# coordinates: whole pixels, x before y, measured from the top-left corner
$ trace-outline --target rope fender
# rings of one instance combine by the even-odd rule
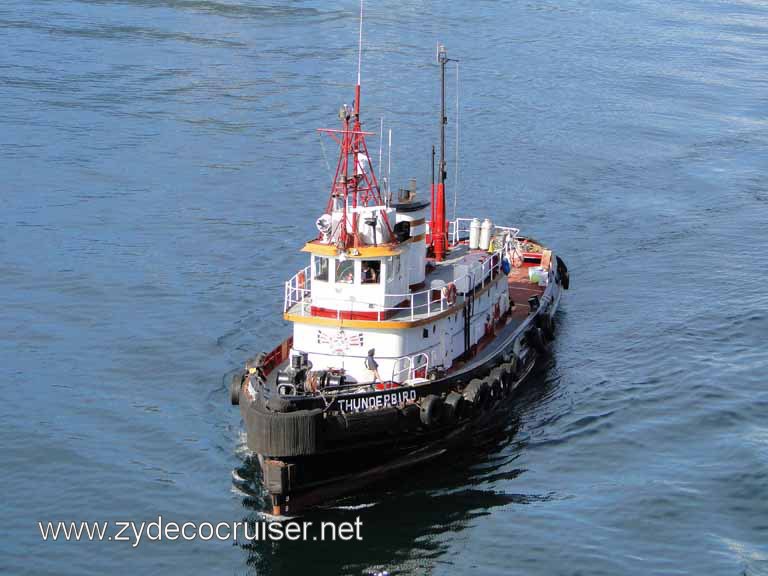
[[[278,458],[296,456],[301,456],[315,454],[321,450],[323,442],[323,409],[303,410],[288,412],[274,412],[269,410],[259,401],[252,404],[246,412],[246,424],[249,430],[248,439],[248,445],[250,449],[259,454]]]

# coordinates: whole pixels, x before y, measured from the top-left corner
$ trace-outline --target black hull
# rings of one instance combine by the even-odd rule
[[[304,481],[296,484],[287,494],[275,493],[265,484],[271,510],[275,515],[294,514],[306,509],[358,491],[368,485],[387,478],[404,470],[426,464],[456,450],[466,447],[473,437],[486,435],[503,428],[510,423],[515,396],[512,392],[509,397],[502,400],[479,417],[453,426],[440,427],[427,434],[358,444],[338,451],[279,461],[293,463],[300,467],[299,478]],[[267,476],[272,460],[262,455],[257,455],[262,471],[262,479]],[[526,381],[529,371],[514,384],[515,389]]]
[[[265,406],[272,392],[268,387],[257,386],[248,393],[241,391],[240,406],[247,433],[248,446],[258,458],[262,471],[262,483],[268,495],[271,512],[276,515],[293,514],[308,507],[337,498],[401,470],[428,462],[467,442],[471,436],[508,425],[517,389],[529,376],[538,360],[548,352],[548,343],[554,336],[554,317],[562,290],[561,284],[551,283],[537,309],[532,309],[523,322],[507,322],[473,359],[448,376],[418,385],[389,390],[351,393],[325,400],[316,397],[292,398],[291,412],[272,412]],[[452,400],[455,404],[450,410],[446,407]]]

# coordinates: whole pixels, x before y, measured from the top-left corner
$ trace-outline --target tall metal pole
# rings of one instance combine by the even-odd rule
[[[441,68],[441,99],[440,122],[440,157],[438,169],[438,182],[435,197],[432,237],[432,242],[435,259],[438,263],[444,260],[447,248],[447,243],[445,209],[445,182],[446,174],[445,147],[445,127],[447,119],[445,113],[445,65],[448,60],[445,46],[439,45],[437,58]]]
[[[444,46],[440,46],[438,54],[438,59],[441,69],[441,102],[440,131],[440,153],[439,176],[439,184],[444,184],[447,177],[445,155],[445,127],[447,122],[447,118],[445,112],[445,67],[448,60],[446,51]]]
[[[430,192],[431,190],[430,205],[431,215],[429,225],[429,230],[427,236],[427,243],[434,251],[434,241],[433,243],[436,215],[436,163],[435,165],[436,157],[436,148],[433,143],[431,153],[431,181]]]

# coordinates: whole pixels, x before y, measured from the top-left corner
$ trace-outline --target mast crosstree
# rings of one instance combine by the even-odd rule
[[[342,217],[330,236],[337,238],[341,248],[358,247],[361,243],[359,216],[359,208],[370,206],[384,207],[384,203],[368,150],[366,137],[375,133],[363,131],[360,117],[361,101],[361,75],[363,19],[363,3],[361,0],[357,81],[353,106],[343,105],[338,112],[342,129],[319,129],[320,132],[330,135],[339,145],[339,156],[326,211],[330,214],[341,213]],[[382,212],[381,217],[391,236],[391,230],[388,218]]]

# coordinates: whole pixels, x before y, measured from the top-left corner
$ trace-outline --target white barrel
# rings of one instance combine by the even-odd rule
[[[494,226],[490,219],[486,218],[482,223],[481,229],[480,231],[479,248],[483,250],[488,250],[490,245],[490,241],[494,230]]]
[[[481,224],[479,219],[473,218],[470,224],[469,247],[471,249],[478,249],[479,245],[480,239]]]

